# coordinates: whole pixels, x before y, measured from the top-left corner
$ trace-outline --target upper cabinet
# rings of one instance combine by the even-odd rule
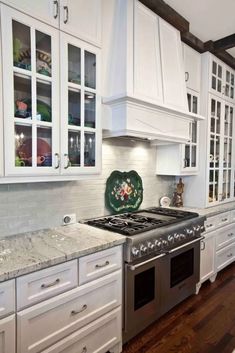
[[[1,26],[3,54],[3,83],[4,113],[5,175],[9,177],[16,176],[49,176],[93,174],[100,172],[101,148],[100,117],[100,100],[99,85],[100,79],[98,71],[100,61],[98,48],[32,18],[5,5],[1,5]]]
[[[184,66],[185,72],[185,78],[186,86],[187,88],[195,91],[196,92],[200,92],[201,72],[201,57],[200,53],[199,53],[187,45],[183,43],[182,45],[183,49]]]
[[[16,0],[3,0],[2,2],[35,18],[59,29],[65,32],[96,45],[101,46],[101,0],[44,0],[34,1],[32,6],[32,0],[24,0],[20,1]]]
[[[205,69],[209,70],[209,76],[210,80],[209,85],[209,91],[214,94],[220,97],[221,98],[231,102],[234,102],[235,94],[234,96],[235,84],[235,71],[222,62],[214,56],[210,55],[209,58],[208,67]]]
[[[233,201],[235,197],[234,188],[234,172],[235,168],[234,141],[235,132],[234,128],[235,122],[235,100],[228,97],[222,93],[223,81],[223,67],[230,73],[230,78],[233,70],[217,60],[211,53],[204,53],[202,56],[202,74],[201,97],[201,111],[207,118],[207,122],[200,122],[199,135],[199,143],[200,147],[199,156],[199,163],[200,167],[198,176],[185,178],[185,206],[206,207],[217,205],[224,202]],[[231,83],[230,85],[230,94],[231,92]]]

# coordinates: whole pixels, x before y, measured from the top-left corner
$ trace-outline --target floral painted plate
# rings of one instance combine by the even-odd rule
[[[143,191],[142,180],[136,171],[132,170],[133,171],[127,172],[113,171],[107,180],[106,184],[105,199],[106,203],[106,207],[114,213],[128,212],[137,210],[142,202],[143,198]]]

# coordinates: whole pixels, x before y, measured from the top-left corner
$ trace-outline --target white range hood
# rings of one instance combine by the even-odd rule
[[[187,99],[180,34],[176,29],[160,18],[137,0],[103,0],[103,17],[103,137],[113,137],[128,136],[174,143],[183,143],[189,141],[189,124],[194,120],[202,120],[202,116],[188,112]]]

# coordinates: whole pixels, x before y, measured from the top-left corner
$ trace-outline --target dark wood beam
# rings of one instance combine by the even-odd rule
[[[176,28],[181,32],[188,32],[189,30],[189,22],[172,8],[168,5],[162,0],[140,0],[142,3],[162,18],[168,22]]]
[[[214,50],[216,50],[217,51],[231,49],[229,48],[235,47],[235,33],[233,34],[228,36],[215,41],[214,42]]]
[[[204,48],[204,43],[198,38],[191,33],[189,32],[181,32],[181,40],[186,44],[193,48],[197,51],[201,53],[203,53],[205,51]]]
[[[231,67],[235,70],[235,58],[227,52],[225,51],[211,51],[214,55]]]

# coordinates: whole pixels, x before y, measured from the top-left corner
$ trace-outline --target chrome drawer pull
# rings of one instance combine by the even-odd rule
[[[54,168],[57,169],[60,167],[60,157],[59,153],[55,153],[54,155],[57,162]]]
[[[223,218],[222,221],[223,222],[227,221],[229,219],[227,218]]]
[[[81,353],[87,353],[87,349],[86,346],[84,346]]]
[[[234,255],[231,253],[226,256],[229,258],[230,258]]]
[[[54,286],[60,282],[60,280],[58,277],[54,282],[46,284],[42,284],[41,287],[43,289],[48,288]]]
[[[226,235],[229,237],[231,237],[235,234],[232,233],[230,233]]]
[[[69,17],[69,11],[68,6],[64,6],[63,8],[64,8],[65,15],[64,19],[63,23],[64,22],[65,25],[68,21]]]
[[[54,19],[56,19],[58,17],[58,13],[59,7],[58,0],[56,0],[52,3],[55,5],[56,10],[54,15]]]
[[[77,314],[81,313],[87,309],[87,305],[85,303],[85,306],[84,304],[80,310],[72,310],[71,312],[71,316],[77,315]]]
[[[109,261],[107,261],[103,264],[97,264],[96,263],[95,268],[101,268],[109,265],[110,264]]]

